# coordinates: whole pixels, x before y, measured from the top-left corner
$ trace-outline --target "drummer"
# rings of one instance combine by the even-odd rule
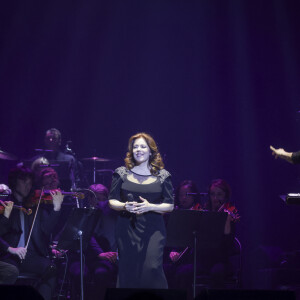
[[[74,189],[80,185],[80,178],[78,168],[78,163],[74,156],[68,151],[63,152],[61,149],[61,134],[59,130],[55,128],[52,128],[46,131],[44,140],[45,152],[42,152],[39,157],[43,157],[49,161],[51,166],[56,169],[59,175],[60,180],[62,189],[66,191],[72,188]]]

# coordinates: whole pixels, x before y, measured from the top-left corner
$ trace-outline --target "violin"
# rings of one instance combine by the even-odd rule
[[[53,203],[53,199],[51,193],[49,193],[53,190],[44,190],[43,192],[40,190],[35,190],[26,202],[26,206],[29,207],[31,207],[36,206],[40,198],[41,198],[41,203],[47,204],[51,204]],[[84,193],[78,192],[70,192],[60,191],[62,195],[65,195],[80,199],[84,199],[85,197]]]
[[[31,208],[27,209],[21,206],[15,205],[13,205],[13,209],[17,209],[24,212],[27,216],[28,215],[32,214],[32,210],[30,209]],[[0,215],[3,214],[4,214],[5,208],[4,206],[0,206]]]
[[[224,203],[219,209],[218,211],[220,212],[221,211],[228,213],[233,219],[233,223],[234,222],[240,221],[240,217],[236,208],[236,207],[229,203]]]
[[[196,203],[195,205],[190,208],[190,210],[203,211],[203,209],[200,203]]]

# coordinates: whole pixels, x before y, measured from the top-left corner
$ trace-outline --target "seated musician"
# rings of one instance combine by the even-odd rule
[[[190,249],[185,249],[185,248],[173,250],[165,248],[165,254],[167,251],[167,257],[164,258],[164,269],[168,283],[169,288],[178,288],[178,282],[180,277],[177,273],[181,270],[178,269],[179,266],[184,265],[189,262],[192,254]],[[175,191],[175,195],[174,199],[175,203],[175,209],[189,209],[200,208],[199,197],[198,189],[196,183],[191,180],[183,180],[177,187]],[[186,288],[185,283],[183,287],[181,284],[181,288]]]
[[[229,257],[233,246],[234,234],[234,227],[232,224],[235,219],[229,213],[224,228],[224,234],[222,244],[217,248],[201,250],[197,254],[197,275],[209,275],[210,279],[210,288],[224,288],[224,281],[231,271],[231,266],[229,262]],[[209,211],[222,212],[229,206],[231,193],[229,185],[223,179],[218,179],[212,181],[208,191],[208,201],[206,205],[205,210]],[[184,257],[183,262],[177,261],[181,254],[173,250],[170,254],[171,260],[177,265],[173,268],[174,274],[174,280],[176,288],[190,288],[191,286],[193,275],[193,255],[191,251],[187,251],[188,255]]]
[[[45,157],[39,157],[34,160],[31,165],[31,170],[33,171],[34,177],[34,181],[33,186],[38,188],[39,175],[41,171],[42,170],[48,167],[50,163],[49,162]]]
[[[0,284],[14,284],[19,274],[18,268],[15,265],[1,261],[0,262]],[[0,237],[4,235],[7,232],[9,223],[9,219],[13,206],[14,203],[11,201],[6,201],[0,200],[0,209],[1,207],[0,213],[1,211],[0,218]],[[10,192],[9,188],[6,185],[2,184],[0,186],[0,195],[1,197],[1,193],[5,193]]]
[[[59,216],[63,197],[59,190],[50,192],[54,201],[51,205],[53,208],[49,214],[41,207],[37,212],[31,235],[29,234],[37,207],[32,208],[33,212],[29,215],[20,210],[13,210],[8,223],[7,232],[0,237],[0,260],[14,265],[23,273],[29,273],[36,274],[40,279],[37,289],[46,300],[51,299],[55,286],[55,282],[56,276],[55,271],[55,267],[48,257],[48,244],[49,236]],[[24,167],[18,167],[10,171],[8,180],[12,193],[11,201],[20,206],[24,206],[27,201],[31,191],[33,180],[33,175],[32,171]]]
[[[182,209],[190,209],[194,208],[195,205],[198,204],[197,207],[200,206],[199,201],[198,202],[199,196],[198,190],[196,184],[196,183],[190,180],[184,180],[184,181],[180,183],[175,192],[175,203],[177,208]]]
[[[58,189],[59,185],[59,180],[57,172],[52,168],[48,168],[50,167],[41,169],[37,177],[37,181],[38,187],[39,189],[43,187],[44,187],[44,190],[54,190]]]
[[[11,194],[11,190],[9,188],[6,184],[0,184],[0,195],[3,194],[7,194],[5,195],[10,194]]]
[[[94,283],[89,292],[89,299],[97,299],[99,300],[104,299],[106,288],[116,281],[117,273],[117,249],[114,235],[116,218],[117,216],[115,212],[108,206],[108,190],[103,184],[93,184],[90,188],[94,193],[89,193],[88,200],[88,206],[101,210],[101,216],[95,227],[93,235],[85,254],[86,259],[85,270],[85,274],[93,278]],[[80,263],[77,257],[77,261],[73,261],[70,267],[70,273],[77,289],[76,293],[78,296],[80,289]]]
[[[202,254],[202,269],[204,273],[208,271],[211,276],[212,280],[212,287],[223,288],[225,278],[229,275],[232,270],[232,266],[230,265],[229,258],[232,252],[235,233],[235,222],[239,220],[240,218],[230,200],[231,196],[231,191],[230,187],[226,181],[222,179],[217,179],[212,181],[208,191],[208,201],[205,208],[209,211],[220,212],[229,212],[225,223],[223,240],[221,246],[215,249],[209,249],[209,252]]]
[[[49,162],[45,157],[40,157],[36,158],[32,163],[31,166],[31,170],[32,170],[34,174],[38,174],[41,170],[42,169],[45,167],[49,166],[50,163]]]

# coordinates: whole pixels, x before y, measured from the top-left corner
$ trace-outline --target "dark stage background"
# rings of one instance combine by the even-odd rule
[[[20,159],[34,156],[34,148],[43,146],[43,138],[46,130],[52,127],[58,128],[63,134],[63,144],[68,140],[73,140],[73,148],[79,158],[95,155],[118,159],[104,167],[114,168],[120,165],[125,154],[129,136],[139,131],[146,131],[154,136],[165,159],[167,169],[172,173],[175,187],[183,179],[191,179],[197,182],[199,189],[204,193],[213,178],[225,178],[232,187],[234,200],[242,218],[238,228],[238,234],[245,252],[245,287],[254,286],[248,267],[252,264],[256,247],[261,244],[278,246],[286,250],[300,249],[300,207],[287,207],[277,195],[289,192],[300,192],[299,166],[293,166],[284,161],[275,161],[269,149],[270,144],[291,151],[299,150],[300,115],[299,111],[300,47],[299,1],[224,1],[163,1],[3,1],[0,10],[0,88],[1,95],[0,146],[3,150],[16,154]],[[15,163],[0,160],[1,182],[7,182],[7,171]]]

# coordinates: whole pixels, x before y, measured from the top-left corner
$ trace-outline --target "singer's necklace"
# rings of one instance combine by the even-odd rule
[[[152,174],[146,175],[139,174],[134,172],[131,170],[130,171],[130,172],[136,175],[141,176],[152,176]]]

